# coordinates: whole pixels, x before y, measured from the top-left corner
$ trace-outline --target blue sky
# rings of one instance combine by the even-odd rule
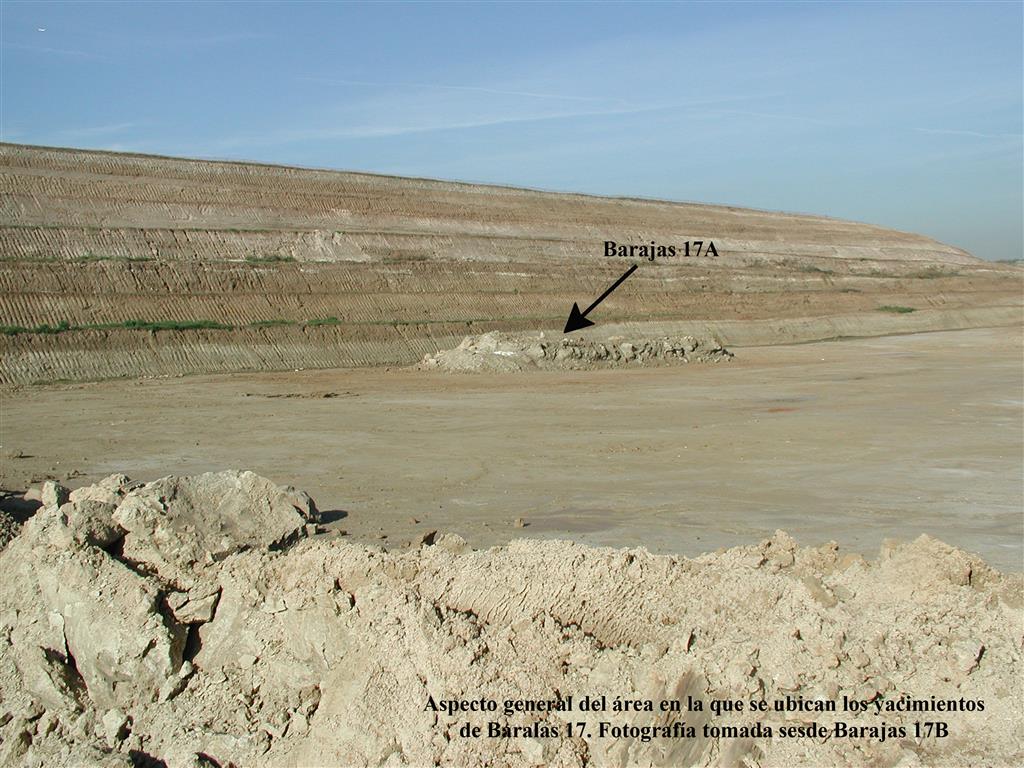
[[[54,3],[7,0],[0,4],[0,132],[4,141],[259,161],[510,184],[550,189],[719,203],[823,214],[928,234],[987,258],[1020,258],[1024,247],[1022,118],[1024,3],[565,3],[561,4],[465,3]]]

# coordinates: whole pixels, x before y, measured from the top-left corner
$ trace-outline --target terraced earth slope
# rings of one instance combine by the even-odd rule
[[[917,235],[826,218],[715,206],[541,192],[522,189],[305,169],[0,144],[0,384],[133,376],[323,367],[405,365],[483,331],[560,330],[572,302],[590,302],[633,262],[604,256],[603,242],[677,244],[712,240],[720,256],[647,260],[629,281],[601,305],[589,334],[700,333],[734,345],[1021,323],[1021,269],[979,261],[966,252]]]

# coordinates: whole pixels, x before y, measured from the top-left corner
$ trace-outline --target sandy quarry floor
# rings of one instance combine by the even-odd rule
[[[781,527],[808,545],[836,538],[847,549],[873,554],[887,536],[908,540],[924,532],[980,555],[995,568],[1022,570],[1022,403],[1021,330],[1003,328],[740,350],[729,364],[632,371],[545,372],[462,376],[410,371],[315,371],[52,386],[3,391],[2,488],[20,490],[50,475],[79,486],[120,470],[139,480],[240,466],[310,491],[333,528],[359,540],[399,546],[431,529],[459,533],[477,548],[525,536],[570,538],[592,544],[647,547],[655,553],[693,554],[757,540]]]

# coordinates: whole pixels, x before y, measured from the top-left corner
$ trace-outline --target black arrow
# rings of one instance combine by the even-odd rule
[[[583,328],[594,325],[594,323],[585,317],[596,307],[636,270],[638,265],[634,264],[585,310],[581,313],[576,302],[574,302],[564,329],[563,333],[570,333]]]

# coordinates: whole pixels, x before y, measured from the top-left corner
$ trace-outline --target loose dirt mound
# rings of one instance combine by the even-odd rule
[[[478,336],[467,336],[457,348],[425,356],[419,367],[423,369],[438,369],[455,372],[500,371],[518,371],[532,368],[551,369],[585,369],[601,367],[649,366],[695,362],[717,362],[730,360],[734,355],[715,342],[688,336],[676,338],[667,337],[643,340],[614,337],[601,341],[578,337],[547,338],[544,333],[512,334],[495,331]]]
[[[0,765],[129,765],[157,759],[169,766],[238,765],[761,765],[1011,765],[1024,757],[1020,615],[1022,579],[998,574],[977,559],[929,538],[885,548],[876,563],[839,553],[838,547],[800,548],[783,532],[761,543],[691,560],[653,556],[643,550],[593,549],[566,542],[521,541],[488,551],[469,551],[458,536],[440,536],[418,550],[396,554],[319,537],[299,541],[316,526],[317,510],[307,495],[247,473],[226,472],[138,485],[118,475],[41,508],[0,556]],[[723,700],[840,703],[845,699],[909,705],[984,701],[984,711],[868,712],[711,713]],[[703,727],[759,723],[776,728],[803,724],[906,727],[908,736],[841,738],[724,738]],[[690,703],[689,712],[614,712],[612,701],[626,699]],[[462,738],[458,731],[464,723],[520,727],[489,738]],[[948,738],[914,738],[912,723],[921,720],[949,722]],[[497,712],[451,712],[450,701],[496,701]],[[694,736],[650,738],[651,726],[679,729],[695,727]],[[605,711],[582,711],[583,697],[606,697]],[[618,738],[600,736],[602,721],[624,729]]]

